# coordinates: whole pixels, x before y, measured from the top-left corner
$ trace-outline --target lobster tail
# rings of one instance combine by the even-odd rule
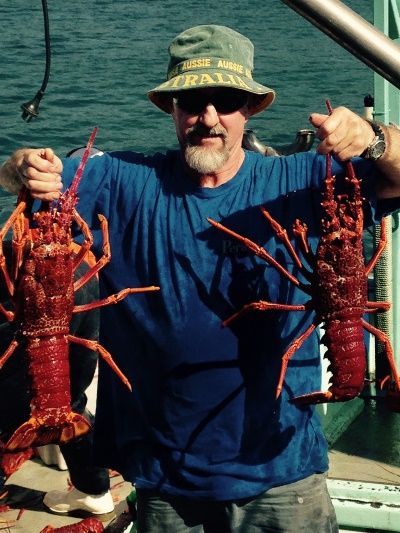
[[[16,429],[5,445],[6,452],[12,452],[29,448],[42,446],[56,442],[61,444],[84,435],[91,429],[90,423],[81,415],[74,412],[70,412],[65,415],[64,420],[57,425],[46,425],[46,422],[38,418],[32,417]]]
[[[297,397],[292,400],[296,405],[304,405],[329,402],[346,401],[353,399],[362,392],[365,380],[366,364],[363,328],[361,321],[361,313],[355,311],[351,313],[340,313],[326,324],[326,332],[321,341],[327,346],[326,358],[331,362],[328,368],[332,373],[329,390],[325,392],[320,391],[307,394]]]

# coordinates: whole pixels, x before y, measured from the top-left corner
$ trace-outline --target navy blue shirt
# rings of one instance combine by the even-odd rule
[[[262,245],[294,275],[299,276],[298,269],[260,211],[261,203],[289,230],[297,217],[307,224],[311,247],[314,251],[318,240],[321,203],[320,183],[325,175],[325,159],[313,153],[303,153],[284,158],[264,157],[247,151],[244,163],[234,178],[217,188],[196,187],[185,174],[178,151],[148,157],[130,152],[118,152],[92,158],[88,163],[78,191],[80,199],[77,209],[94,231],[96,256],[102,254],[102,238],[97,214],[102,214],[108,219],[112,260],[100,273],[100,292],[104,296],[127,287],[160,285],[160,292],[131,295],[119,304],[101,310],[101,342],[130,380],[134,392],[128,391],[106,364],[101,362],[95,429],[96,456],[101,465],[114,468],[139,488],[154,488],[166,493],[207,500],[229,500],[254,496],[271,487],[292,482],[328,468],[327,445],[314,407],[298,407],[288,401],[294,397],[321,389],[321,376],[318,331],[314,332],[290,360],[281,396],[276,401],[275,393],[282,355],[290,343],[312,323],[313,312],[254,312],[240,318],[228,327],[221,327],[221,322],[247,303],[262,299],[282,303],[305,303],[309,298],[274,269],[241,245],[209,224],[208,216]],[[373,166],[359,160],[355,171],[363,178],[364,195],[373,198]],[[69,184],[78,163],[67,158],[64,162],[64,182]]]

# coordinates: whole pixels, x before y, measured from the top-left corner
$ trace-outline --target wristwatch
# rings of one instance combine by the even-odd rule
[[[373,161],[377,161],[384,153],[386,148],[385,135],[383,130],[381,126],[377,123],[373,121],[367,120],[370,125],[375,133],[375,137],[371,143],[361,155],[362,158],[367,159]]]

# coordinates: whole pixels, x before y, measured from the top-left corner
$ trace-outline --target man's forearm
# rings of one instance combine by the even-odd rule
[[[386,149],[382,157],[375,163],[377,167],[382,174],[382,176],[377,184],[377,189],[379,197],[386,198],[396,197],[400,196],[400,129],[395,126],[383,126],[385,135]]]

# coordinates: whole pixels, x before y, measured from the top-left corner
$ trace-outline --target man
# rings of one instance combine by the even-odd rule
[[[101,213],[109,219],[112,262],[101,272],[100,289],[104,295],[125,287],[152,284],[161,286],[159,294],[137,294],[118,305],[105,308],[101,316],[101,341],[133,384],[133,392],[129,394],[103,363],[100,370],[95,432],[98,462],[116,469],[138,489],[138,532],[179,532],[337,531],[336,520],[326,487],[327,447],[314,407],[298,408],[289,399],[321,388],[318,335],[311,335],[291,360],[279,400],[274,399],[282,355],[291,341],[312,321],[312,313],[252,313],[222,329],[221,322],[245,304],[262,298],[277,302],[304,303],[304,294],[290,285],[275,270],[208,224],[207,217],[214,218],[268,249],[292,271],[297,271],[261,214],[258,206],[263,205],[288,228],[297,216],[308,224],[311,245],[315,248],[319,229],[320,188],[325,172],[325,157],[308,152],[284,158],[267,158],[241,149],[244,126],[250,117],[270,106],[275,92],[253,80],[253,46],[247,38],[226,27],[211,25],[194,27],[180,34],[171,44],[167,81],[148,93],[151,101],[174,119],[180,150],[148,156],[126,151],[109,154],[91,160],[80,186],[78,210],[94,231],[96,252],[101,254],[101,238],[97,213]],[[345,108],[337,108],[330,115],[313,113],[310,120],[317,129],[320,154],[332,153],[339,162],[362,154],[376,160],[357,159],[356,169],[370,202],[367,213],[380,219],[386,199],[400,196],[400,133],[393,128],[377,128]],[[19,149],[2,167],[1,182],[17,189],[24,183],[35,198],[49,200],[58,197],[62,184],[69,185],[77,164],[60,160],[50,149]],[[343,178],[343,169],[336,161],[333,171]]]

